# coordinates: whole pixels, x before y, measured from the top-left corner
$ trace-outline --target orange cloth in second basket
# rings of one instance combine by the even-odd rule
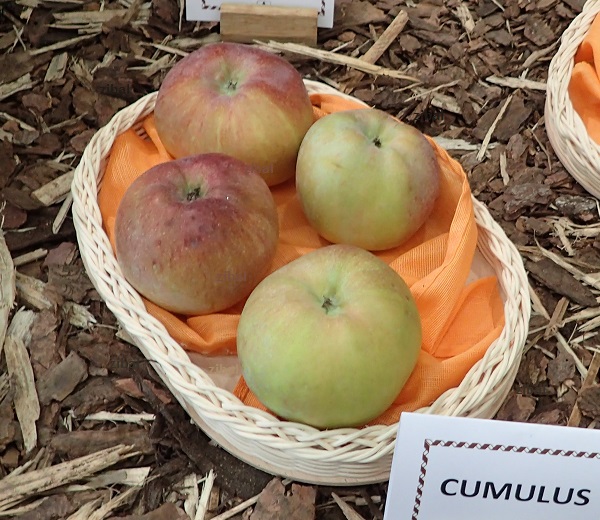
[[[428,405],[445,391],[458,385],[468,372],[502,331],[504,324],[503,306],[495,277],[486,277],[467,284],[477,240],[477,231],[468,181],[461,167],[431,140],[442,166],[441,191],[432,215],[423,227],[403,246],[375,254],[390,264],[407,282],[417,303],[423,326],[423,344],[416,368],[393,406],[370,424],[391,424],[397,421],[401,412],[413,410]],[[99,193],[99,203],[106,231],[114,247],[114,220],[121,197],[131,182],[148,168],[173,158],[163,148],[153,123],[151,115],[141,123],[150,140],[142,138],[132,129],[116,138]],[[206,316],[177,316],[144,300],[149,313],[163,323],[171,335],[188,350],[208,355],[235,354],[235,341],[237,325],[244,302],[222,312]],[[270,273],[301,255],[328,244],[308,223],[303,215],[292,180],[271,189],[277,205],[280,225],[280,239]],[[365,107],[339,96],[313,94],[311,98],[316,120],[331,112]],[[241,378],[234,393],[247,404],[264,409]]]
[[[596,16],[577,52],[574,57],[574,65],[568,89],[570,98],[574,109],[581,118],[591,138],[600,145],[600,16]]]

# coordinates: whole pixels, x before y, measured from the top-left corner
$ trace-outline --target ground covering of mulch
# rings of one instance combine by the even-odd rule
[[[16,267],[16,301],[1,301],[2,326],[10,325],[0,355],[0,517],[45,520],[86,518],[170,519],[381,519],[387,491],[386,483],[350,488],[300,485],[278,479],[248,466],[216,446],[195,426],[138,350],[129,343],[85,274],[70,213],[69,186],[87,141],[119,110],[157,88],[172,65],[199,46],[219,40],[219,24],[187,22],[177,1],[0,0],[0,194],[2,226],[7,249],[2,257],[2,298],[11,293],[5,284],[13,262]],[[581,10],[584,0],[449,0],[445,1],[349,0],[337,2],[334,29],[320,29],[317,48],[271,44],[307,78],[322,81],[406,121],[441,142],[466,170],[473,191],[521,252],[529,275],[533,305],[529,338],[515,383],[496,419],[598,429],[600,425],[600,386],[597,381],[600,273],[600,217],[598,201],[586,193],[566,172],[549,144],[544,125],[545,84],[548,66],[563,31]]]

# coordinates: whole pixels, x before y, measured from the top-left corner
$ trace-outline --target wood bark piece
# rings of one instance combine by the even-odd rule
[[[89,455],[41,469],[32,471],[15,477],[9,476],[0,481],[0,512],[34,496],[55,488],[83,479],[128,458],[138,456],[139,452],[134,451],[131,446],[119,445]]]
[[[557,264],[548,258],[544,258],[537,262],[527,261],[526,267],[530,275],[540,283],[561,295],[566,297],[570,300],[583,306],[594,307],[598,305],[595,297],[591,289],[579,281],[570,273],[561,266]]]
[[[153,449],[152,443],[147,430],[140,428],[132,427],[132,425],[119,425],[109,430],[77,430],[66,433],[55,434],[50,441],[49,446],[52,449],[59,455],[72,458],[77,457],[82,457],[109,447],[121,444],[122,445],[126,444],[132,446],[137,452],[147,454],[152,453]]]
[[[264,5],[250,5],[223,3],[220,10],[220,31],[223,41],[249,43],[257,39],[300,43],[313,46],[317,44],[317,32],[318,10],[311,8]]]
[[[87,376],[87,363],[75,352],[71,352],[63,361],[47,370],[42,376],[37,384],[39,400],[43,405],[47,405],[53,400],[60,402],[72,393],[79,383],[83,381]]]
[[[261,493],[253,512],[250,516],[250,520],[277,520],[281,518],[292,518],[295,520],[313,520],[315,516],[315,510],[316,488],[312,486],[292,483],[291,488],[291,492],[286,492],[286,488],[282,481],[278,478],[273,478]]]
[[[134,515],[119,517],[118,520],[189,520],[189,516],[173,503],[167,502],[154,510],[142,515]],[[113,519],[117,520],[117,518]]]
[[[11,255],[8,249],[4,238],[4,234],[0,231],[0,359],[2,352],[3,346],[8,326],[9,315],[14,303],[16,293],[15,276],[15,271]]]
[[[32,311],[21,309],[15,315],[8,329],[4,346],[7,368],[13,390],[13,401],[17,417],[22,431],[24,446],[27,453],[31,452],[37,443],[36,421],[40,416],[40,406],[35,385],[34,375],[27,349],[27,345],[31,338],[31,330],[36,314]]]

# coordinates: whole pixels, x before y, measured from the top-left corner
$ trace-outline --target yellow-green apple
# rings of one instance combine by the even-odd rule
[[[173,312],[188,315],[201,315],[223,310],[243,300],[262,279],[270,266],[278,241],[278,218],[274,199],[264,180],[245,163],[223,154],[200,154],[158,164],[140,175],[127,189],[118,208],[115,223],[115,238],[116,256],[124,276],[139,293],[154,303]]]
[[[193,154],[215,152],[228,154],[252,165],[262,176],[270,187],[293,177],[299,147],[306,132],[313,122],[313,110],[309,96],[300,74],[289,62],[278,56],[250,45],[226,42],[207,45],[193,52],[176,64],[167,74],[159,89],[154,110],[155,121],[157,132],[166,149],[176,158]]]
[[[361,426],[380,415],[393,403],[415,367],[421,346],[422,331],[420,317],[413,297],[403,278],[386,263],[371,252],[354,246],[338,244],[322,247],[306,254],[278,269],[262,280],[245,302],[237,328],[237,351],[246,383],[263,405],[280,417],[320,428],[353,427]]]
[[[384,250],[401,245],[419,229],[432,212],[439,191],[440,179],[439,165],[433,148],[424,135],[413,126],[400,122],[385,112],[375,109],[358,109],[332,113],[315,122],[305,136],[298,154],[296,173],[296,189],[304,212],[311,225],[322,237],[331,242],[355,245],[371,251]]]

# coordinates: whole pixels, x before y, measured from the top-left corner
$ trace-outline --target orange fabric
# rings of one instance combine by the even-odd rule
[[[401,412],[414,410],[429,404],[447,390],[458,385],[467,373],[501,332],[504,325],[503,307],[495,277],[487,277],[466,285],[477,243],[477,231],[468,181],[462,167],[431,140],[442,166],[441,191],[431,217],[409,241],[398,248],[376,253],[396,270],[408,284],[419,308],[423,329],[422,349],[416,368],[393,406],[370,424],[391,424],[397,421]],[[99,193],[99,203],[106,231],[114,247],[114,220],[121,197],[131,182],[151,166],[172,159],[162,146],[156,132],[152,116],[148,116],[141,124],[150,140],[142,138],[132,129],[117,137],[113,146]],[[244,301],[226,311],[206,316],[187,317],[175,315],[145,300],[147,311],[163,323],[171,335],[187,349],[207,355],[235,354],[235,341],[237,325]],[[310,226],[304,216],[295,193],[294,180],[271,188],[277,206],[280,224],[280,240],[270,273],[305,253],[328,244]],[[332,112],[364,107],[339,96],[312,94],[315,119]],[[263,408],[241,378],[234,393],[248,405]]]
[[[591,138],[600,145],[600,21],[600,16],[597,15],[574,57],[574,65],[569,85],[569,94],[574,109],[580,116]]]

